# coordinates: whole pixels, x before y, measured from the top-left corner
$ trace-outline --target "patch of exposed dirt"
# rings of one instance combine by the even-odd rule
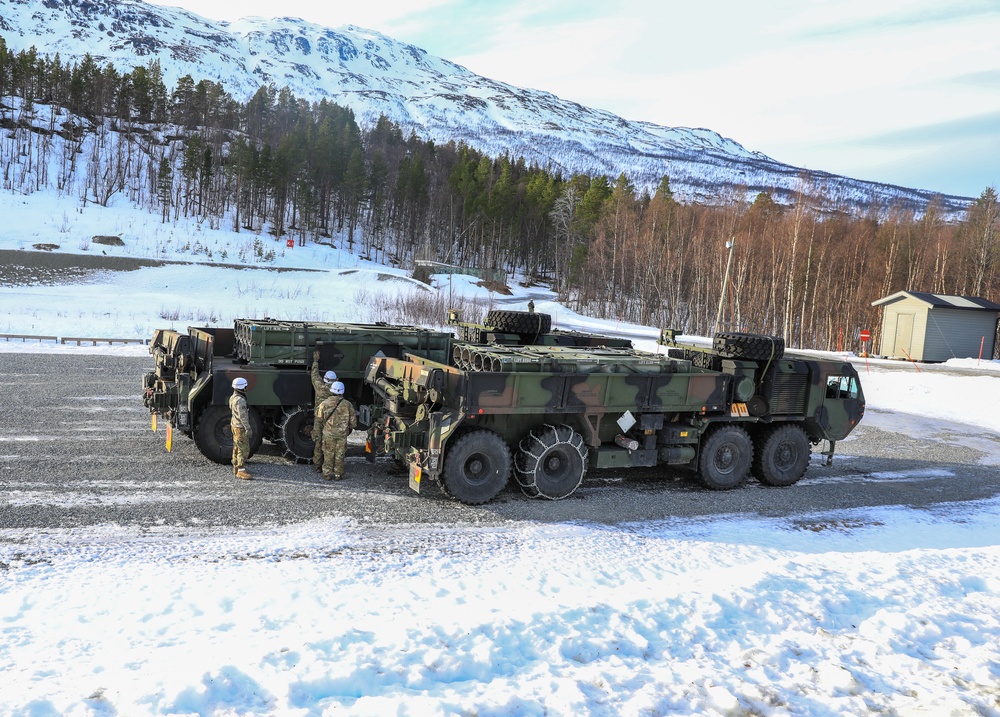
[[[109,246],[125,246],[124,242],[120,237],[116,236],[97,235],[92,237],[93,243]]]
[[[476,285],[485,288],[490,291],[498,294],[510,296],[513,292],[505,284],[495,281],[485,280],[477,283]]]

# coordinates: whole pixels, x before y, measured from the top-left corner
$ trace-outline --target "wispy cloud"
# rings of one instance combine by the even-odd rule
[[[935,2],[873,3],[850,2],[846,3],[826,3],[824,12],[805,13],[803,18],[814,18],[817,23],[798,31],[796,39],[803,41],[842,39],[868,33],[884,33],[945,24],[963,23],[975,20],[995,21],[1000,18],[1000,6],[992,0],[968,0],[964,2]],[[847,14],[855,13],[853,17],[842,17],[837,14],[842,10]]]
[[[1000,128],[1000,111],[969,117],[964,117],[950,121],[925,124],[870,135],[854,139],[851,143],[859,147],[882,148],[916,148],[943,143],[955,143],[966,145],[984,141],[998,143],[998,128]],[[993,158],[1000,166],[1000,157]]]

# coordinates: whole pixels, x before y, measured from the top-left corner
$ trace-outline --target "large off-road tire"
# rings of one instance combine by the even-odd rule
[[[468,432],[454,438],[447,446],[441,484],[446,493],[460,502],[470,505],[483,504],[495,497],[507,484],[511,470],[511,456],[509,448],[499,435],[491,431],[482,429]]]
[[[522,440],[515,458],[515,475],[524,493],[531,497],[540,497],[552,500],[558,500],[569,496],[578,488],[587,472],[587,448],[581,435],[568,426],[547,425],[534,430]]]
[[[518,334],[523,342],[527,344],[533,343],[540,335],[549,333],[551,329],[551,315],[543,313],[498,310],[488,311],[484,320],[484,324],[501,333],[513,333]]]
[[[231,426],[231,412],[228,406],[213,405],[206,408],[199,417],[193,435],[196,445],[204,456],[218,464],[229,464],[232,459],[233,444]],[[250,453],[251,456],[259,450],[264,437],[264,427],[259,412],[251,406],[249,413],[251,428]]]
[[[725,358],[749,360],[778,360],[784,355],[784,338],[745,333],[715,333],[713,340],[713,349],[716,353]]]
[[[312,435],[314,413],[311,408],[303,406],[296,407],[286,407],[277,421],[275,443],[286,458],[298,464],[311,464],[314,451],[314,441]]]
[[[795,424],[787,424],[767,429],[759,434],[755,443],[755,451],[751,472],[758,481],[767,486],[782,487],[791,486],[802,478],[808,467],[811,451],[809,439],[802,427]]]
[[[726,490],[738,487],[745,481],[751,466],[753,454],[752,442],[747,432],[741,427],[733,425],[719,425],[708,432],[702,443],[699,461],[699,474],[704,486],[714,490]]]

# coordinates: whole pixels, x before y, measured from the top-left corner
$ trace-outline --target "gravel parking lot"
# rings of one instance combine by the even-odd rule
[[[579,491],[564,502],[529,500],[513,485],[487,506],[469,507],[450,500],[435,490],[419,496],[408,489],[406,476],[387,458],[369,465],[362,453],[363,433],[354,433],[346,481],[327,484],[308,466],[290,464],[267,442],[252,462],[254,481],[236,481],[227,467],[206,460],[188,437],[175,433],[173,451],[166,452],[163,422],[157,434],[150,430],[150,416],[141,403],[141,376],[153,366],[150,358],[87,354],[0,354],[0,529],[43,529],[103,525],[216,530],[224,527],[277,525],[322,518],[350,519],[363,526],[410,524],[485,525],[519,521],[588,521],[609,523],[736,514],[790,517],[808,526],[822,520],[816,514],[844,508],[902,505],[932,509],[941,504],[986,498],[1000,493],[1000,479],[994,466],[980,462],[984,455],[1000,453],[996,437],[978,437],[979,443],[959,445],[963,426],[929,425],[901,434],[879,429],[878,414],[871,414],[847,441],[840,443],[833,467],[824,467],[816,455],[805,479],[790,489],[766,488],[752,482],[737,490],[719,493],[705,490],[688,473],[653,469],[591,472]]]

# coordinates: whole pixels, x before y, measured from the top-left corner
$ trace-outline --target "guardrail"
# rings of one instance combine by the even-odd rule
[[[61,344],[74,343],[79,346],[85,343],[89,343],[95,346],[99,343],[111,345],[116,343],[127,344],[148,344],[149,339],[128,338],[86,337],[62,337],[46,335],[8,334],[4,333],[0,333],[0,338],[4,339],[8,342],[13,339],[19,339],[23,342],[28,340],[47,341],[57,341]]]
[[[4,333],[0,334],[0,338],[3,338],[8,341],[12,339],[19,339],[23,342],[29,339],[33,340],[44,341],[42,340],[54,341],[59,340],[57,336],[24,335],[22,334],[8,334]]]
[[[106,343],[110,345],[116,343],[128,344],[131,343],[145,344],[147,341],[143,339],[115,338],[70,337],[62,337],[59,343],[64,344],[71,342],[75,342],[78,347],[81,343],[88,342],[95,346],[99,343]]]

